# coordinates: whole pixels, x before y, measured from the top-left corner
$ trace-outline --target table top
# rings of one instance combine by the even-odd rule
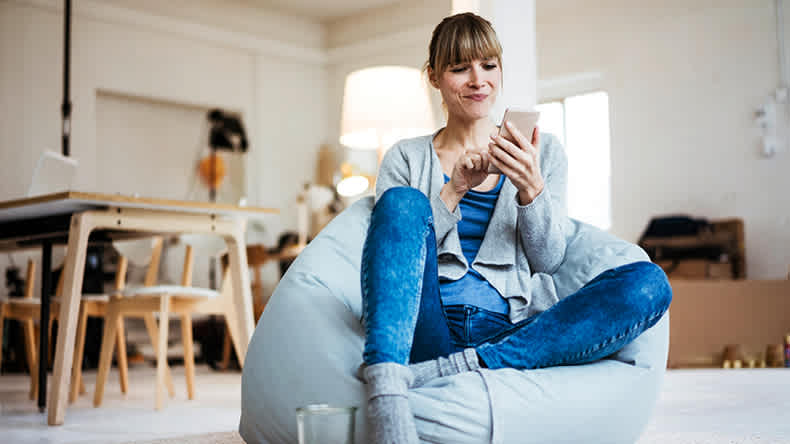
[[[223,215],[250,218],[258,218],[268,214],[277,214],[280,210],[269,208],[240,206],[231,204],[191,201],[186,201],[89,192],[69,191],[7,201],[0,201],[0,222],[5,222],[35,218],[59,214],[67,214],[96,209],[111,207],[133,208],[164,211]]]

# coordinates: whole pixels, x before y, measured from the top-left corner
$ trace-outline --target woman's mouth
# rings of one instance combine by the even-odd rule
[[[485,100],[488,96],[489,95],[483,94],[472,94],[474,95],[465,96],[468,98],[475,101],[481,101]]]

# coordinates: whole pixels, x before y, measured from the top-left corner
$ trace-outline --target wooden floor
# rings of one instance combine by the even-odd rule
[[[175,397],[168,400],[163,411],[154,411],[155,394],[154,389],[155,368],[145,364],[130,367],[129,393],[125,396],[120,393],[117,370],[113,368],[106,388],[103,405],[99,408],[92,407],[92,399],[95,371],[86,371],[85,381],[88,392],[68,408],[64,425],[52,427],[46,425],[47,417],[39,412],[35,401],[27,400],[29,376],[18,374],[0,376],[0,442],[19,444],[60,444],[73,443],[78,444],[121,443],[132,441],[143,441],[191,435],[233,431],[237,430],[240,415],[241,375],[240,371],[226,372],[217,372],[205,366],[198,366],[196,370],[196,398],[190,402],[187,398],[183,367],[172,367],[176,393]]]

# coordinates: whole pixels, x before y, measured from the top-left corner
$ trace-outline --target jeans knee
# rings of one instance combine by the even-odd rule
[[[625,299],[627,304],[635,305],[634,309],[641,310],[646,310],[652,312],[663,312],[668,309],[672,298],[672,290],[665,272],[657,265],[651,262],[643,261],[627,265],[628,271],[626,275],[627,282],[625,290]]]
[[[432,219],[432,210],[427,196],[418,189],[410,187],[394,187],[385,191],[375,204],[374,213],[384,213],[388,219],[396,218],[397,219],[407,219],[416,221],[428,221]]]

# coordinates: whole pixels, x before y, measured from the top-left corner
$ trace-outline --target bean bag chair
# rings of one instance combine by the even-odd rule
[[[274,292],[256,328],[247,352],[242,378],[242,408],[239,431],[247,443],[297,443],[296,408],[310,404],[327,404],[359,407],[356,416],[355,443],[365,443],[364,386],[355,376],[362,359],[364,340],[361,322],[360,259],[374,198],[362,198],[335,218],[306,248],[289,269]],[[410,390],[409,397],[421,441],[433,443],[496,443],[517,444],[540,443],[634,443],[646,427],[657,399],[666,366],[669,322],[668,312],[659,322],[614,355],[594,363],[533,370],[487,369],[436,379],[421,387]],[[573,220],[567,234],[568,246],[564,262],[552,276],[559,298],[569,295],[606,269],[649,258],[640,248],[589,225]]]

